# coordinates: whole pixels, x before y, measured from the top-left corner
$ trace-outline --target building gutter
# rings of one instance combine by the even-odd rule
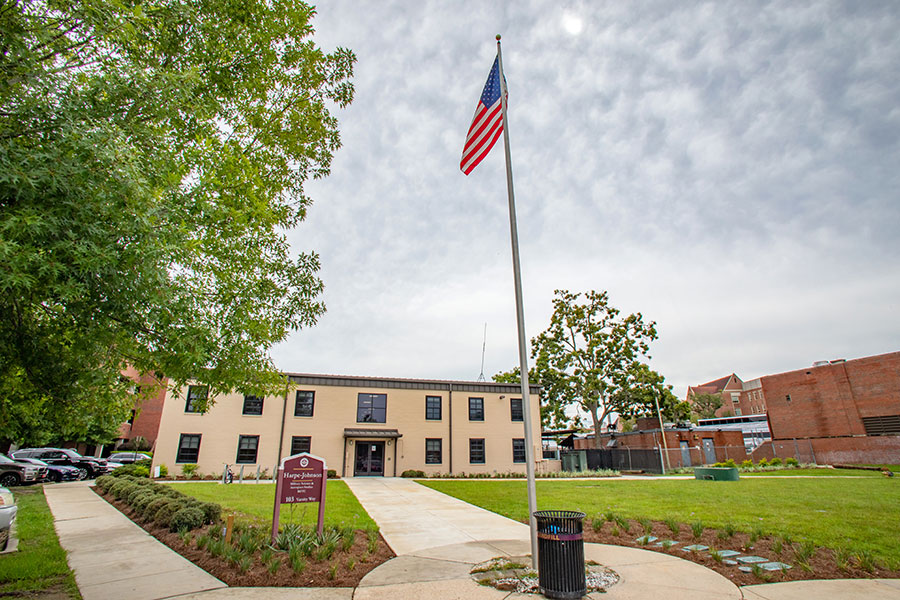
[[[452,397],[453,385],[448,383],[448,440],[449,474],[453,474],[453,451],[452,406]]]
[[[278,447],[278,454],[276,462],[276,472],[282,457],[286,417],[286,412],[289,392],[286,390],[284,397],[279,440]],[[277,473],[272,476],[277,478]]]

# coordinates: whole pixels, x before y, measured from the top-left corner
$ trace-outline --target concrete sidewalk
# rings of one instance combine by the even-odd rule
[[[471,599],[539,598],[501,591],[476,584],[468,574],[473,565],[499,556],[520,556],[530,554],[528,529],[525,525],[445,495],[408,480],[389,478],[345,479],[382,531],[383,535],[398,556],[370,572],[355,590],[351,588],[230,588],[154,539],[90,489],[87,482],[48,485],[43,488],[55,520],[56,529],[84,600],[158,600],[175,597],[188,600],[315,600],[420,599]],[[586,543],[585,556],[616,571],[622,579],[605,594],[596,594],[590,597],[624,600],[638,599],[695,600],[795,600],[864,598],[868,600],[900,600],[900,580],[851,580],[807,581],[737,587],[724,577],[697,564],[665,554],[639,549]]]
[[[468,574],[475,564],[497,557],[530,555],[530,534],[526,525],[438,492],[409,480],[394,478],[353,478],[346,481],[363,506],[378,524],[385,539],[399,556],[369,573],[357,589],[354,599],[363,600],[390,597],[399,600],[429,596],[433,598],[490,598],[519,597],[477,584]],[[587,597],[619,599],[639,598],[677,600],[740,600],[742,595],[738,587],[719,574],[694,563],[665,554],[644,550],[597,544],[585,544],[585,557],[615,570],[621,580],[604,594],[594,594]]]

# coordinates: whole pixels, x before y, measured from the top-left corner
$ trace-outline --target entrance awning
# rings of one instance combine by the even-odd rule
[[[344,438],[391,438],[395,439],[403,436],[395,429],[371,429],[349,428],[344,428]]]

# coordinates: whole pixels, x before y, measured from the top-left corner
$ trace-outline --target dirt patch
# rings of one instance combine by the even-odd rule
[[[900,571],[887,569],[879,564],[871,564],[869,557],[843,556],[828,548],[804,548],[801,543],[770,536],[757,537],[752,542],[750,533],[737,532],[729,536],[714,529],[706,529],[699,538],[695,537],[689,526],[681,522],[677,535],[673,533],[667,524],[662,522],[651,522],[651,530],[649,535],[657,537],[656,541],[642,545],[637,540],[646,534],[643,525],[637,521],[625,519],[631,532],[624,531],[623,523],[614,521],[603,521],[598,531],[587,518],[584,524],[584,537],[586,542],[633,547],[665,553],[700,564],[721,574],[739,586],[771,582],[819,579],[873,578],[900,578]],[[782,562],[792,566],[789,570],[744,573],[735,566],[731,566],[717,560],[708,552],[684,552],[683,547],[692,544],[702,544],[716,551],[733,550],[745,555],[759,556],[773,562]],[[680,543],[667,549],[653,544],[663,540],[672,540]],[[803,559],[804,551],[811,552],[808,558]]]
[[[198,547],[197,541],[214,527],[222,529],[221,523],[192,531],[187,541],[181,536],[155,524],[144,522],[128,505],[116,500],[95,487],[91,489],[151,535],[207,572],[232,587],[356,587],[364,576],[378,566],[395,556],[380,534],[371,546],[366,532],[357,529],[353,545],[346,550],[338,547],[329,559],[317,561],[310,557],[306,559],[304,568],[298,572],[293,569],[287,552],[275,551],[265,564],[262,559],[262,550],[256,551],[250,558],[251,566],[242,573],[239,567],[222,556],[214,556],[206,550]],[[273,571],[271,567],[276,559],[281,564]]]

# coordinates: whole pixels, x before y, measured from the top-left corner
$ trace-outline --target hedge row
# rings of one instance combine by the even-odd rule
[[[148,479],[129,475],[121,476],[106,475],[96,478],[96,486],[104,492],[127,504],[134,510],[137,517],[147,523],[152,523],[169,528],[172,532],[187,531],[198,528],[205,524],[217,523],[221,515],[221,506],[215,503],[203,502],[185,494],[170,486],[158,484]]]

